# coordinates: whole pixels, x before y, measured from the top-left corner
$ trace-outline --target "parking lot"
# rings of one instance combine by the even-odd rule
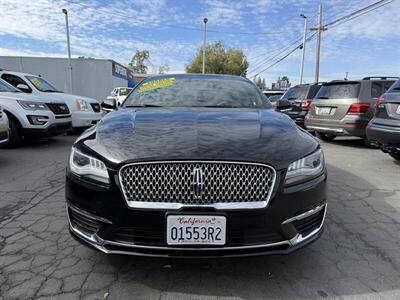
[[[177,260],[116,256],[108,256],[93,251],[77,243],[68,233],[64,199],[64,179],[66,163],[71,145],[76,136],[62,136],[46,141],[30,143],[19,149],[0,151],[0,295],[5,299],[20,298],[31,298],[72,299],[82,297],[88,299],[198,299],[332,298],[393,299],[400,297],[400,188],[400,165],[379,150],[365,148],[361,140],[349,138],[339,138],[331,143],[323,143],[329,172],[329,184],[328,209],[325,232],[321,238],[311,245],[288,256],[277,256],[213,260]]]

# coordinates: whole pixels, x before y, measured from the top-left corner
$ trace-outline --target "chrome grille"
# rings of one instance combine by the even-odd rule
[[[276,173],[274,169],[268,165],[236,162],[219,162],[176,161],[172,162],[153,162],[129,164],[121,168],[119,175],[121,185],[125,198],[128,202],[161,203],[177,203],[185,205],[211,205],[217,203],[232,203],[268,201],[270,197],[275,181]],[[199,168],[202,173],[202,179],[194,182],[197,177]]]

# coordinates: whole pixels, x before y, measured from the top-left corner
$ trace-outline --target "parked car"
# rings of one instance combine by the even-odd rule
[[[126,98],[128,94],[129,94],[132,89],[133,88],[125,87],[115,87],[111,93],[111,96],[115,97],[117,102],[117,105],[120,106]]]
[[[8,142],[9,134],[9,123],[7,115],[4,113],[2,108],[0,104],[0,146],[4,145]]]
[[[361,80],[350,81],[344,80],[338,80],[332,81],[323,85],[313,100],[311,106],[310,110],[305,120],[306,129],[314,130],[319,138],[325,140],[330,141],[339,135],[344,135],[355,136],[363,138],[366,145],[371,146],[370,142],[367,138],[365,128],[375,112],[375,104],[379,96],[386,92],[395,81],[393,77],[367,77]]]
[[[89,127],[97,123],[102,118],[102,114],[99,103],[97,100],[86,97],[65,93],[59,90],[43,77],[25,73],[16,72],[1,70],[0,75],[1,78],[25,93],[31,94],[45,98],[49,101],[54,100],[59,100],[64,102],[67,104],[72,116],[72,126],[74,129],[85,128]]]
[[[383,151],[388,153],[397,160],[400,160],[400,80],[398,80],[387,92],[378,99],[376,106],[376,111],[373,119],[369,123],[367,127],[367,136],[374,144],[379,146]]]
[[[262,254],[287,254],[313,241],[321,235],[326,211],[326,171],[323,153],[317,140],[281,113],[274,111],[259,90],[250,80],[238,76],[190,74],[162,75],[147,78],[132,91],[121,107],[105,116],[100,123],[86,131],[73,145],[66,176],[66,199],[70,231],[76,239],[104,253],[156,256],[190,257],[209,256],[214,257]]]
[[[315,83],[311,84],[305,84],[297,85],[288,89],[282,97],[282,99],[285,99],[291,102],[291,109],[285,111],[283,112],[293,119],[297,125],[304,128],[304,121],[305,117],[309,111],[312,100],[315,96],[321,87],[323,83]]]
[[[9,138],[6,146],[11,147],[16,147],[20,142],[22,138],[52,136],[63,133],[70,129],[71,123],[71,115],[67,106],[63,101],[57,100],[50,100],[32,95],[25,94],[3,80],[0,79],[0,104],[3,111],[2,116],[6,115],[9,122]]]

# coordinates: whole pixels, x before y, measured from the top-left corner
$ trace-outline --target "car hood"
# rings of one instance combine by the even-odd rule
[[[295,125],[287,116],[269,109],[261,110],[249,109],[165,108],[144,108],[142,109],[121,109],[106,115],[98,125],[79,138],[77,142],[83,144],[99,154],[106,162],[116,165],[130,161],[173,160],[209,160],[246,161],[266,163],[271,165],[278,169],[287,168],[290,163],[314,151],[318,146],[318,142],[309,134]]]
[[[69,107],[75,109],[76,107],[76,101],[77,99],[81,99],[86,101],[89,103],[99,103],[97,100],[90,98],[87,97],[70,94],[64,93],[41,93],[41,95],[45,94],[46,97],[50,99],[56,99],[64,101]]]
[[[55,103],[64,103],[66,102],[59,99],[44,97],[39,96],[30,94],[28,94],[21,92],[15,92],[17,93],[11,92],[1,92],[0,94],[0,98],[5,98],[15,100],[20,100],[36,102]]]

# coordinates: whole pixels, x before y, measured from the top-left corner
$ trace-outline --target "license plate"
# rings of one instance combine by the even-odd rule
[[[396,112],[396,114],[400,114],[400,105],[398,105]]]
[[[167,245],[224,245],[226,238],[226,217],[222,216],[212,216],[190,215],[169,215],[167,218]]]
[[[317,114],[324,115],[329,115],[331,112],[331,108],[329,107],[317,107]]]

